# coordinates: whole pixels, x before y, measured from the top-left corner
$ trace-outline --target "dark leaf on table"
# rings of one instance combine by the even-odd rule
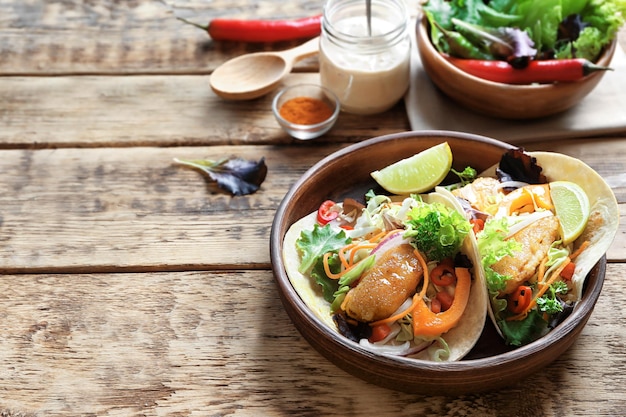
[[[177,163],[195,168],[207,174],[211,180],[215,181],[219,187],[237,196],[251,194],[257,191],[265,179],[267,172],[267,167],[262,157],[259,161],[254,161],[246,160],[241,158],[233,157],[234,158],[224,159],[218,161],[204,160],[195,160],[175,159],[176,164]]]

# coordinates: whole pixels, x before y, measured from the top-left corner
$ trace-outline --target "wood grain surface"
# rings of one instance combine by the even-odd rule
[[[216,17],[261,18],[296,18],[320,13],[324,1],[218,0],[0,0],[0,417],[87,416],[530,416],[626,416],[626,341],[623,281],[626,271],[626,135],[528,144],[527,149],[559,151],[582,159],[612,183],[620,206],[621,229],[607,256],[609,261],[603,293],[577,343],[545,371],[504,390],[463,396],[419,396],[390,391],[354,378],[324,359],[300,336],[280,303],[269,262],[269,236],[274,214],[286,192],[308,168],[330,153],[370,137],[411,129],[402,102],[386,113],[365,117],[344,114],[330,133],[311,143],[298,142],[282,132],[270,113],[270,96],[247,102],[227,102],[217,98],[207,85],[210,72],[228,59],[247,52],[287,49],[300,43],[252,44],[213,41],[201,30],[178,21],[173,13],[203,24]],[[173,164],[173,158],[218,158],[235,155],[251,159],[265,158],[269,173],[259,193],[235,198],[215,187],[200,172]],[[316,57],[300,62],[284,84],[318,80]],[[413,11],[418,1],[407,1]],[[624,30],[619,43],[626,46]]]
[[[108,77],[98,76],[19,77],[0,77],[0,96],[2,100],[0,148],[75,147],[184,146],[238,144],[301,144],[284,133],[271,114],[272,95],[249,101],[226,101],[216,96],[210,89],[207,75],[185,75],[177,76],[155,75],[151,76]],[[315,143],[334,142],[353,142],[374,136],[408,130],[410,125],[402,102],[386,113],[372,116],[363,116],[343,114],[331,131]],[[319,73],[291,74],[282,85],[313,82],[319,82]]]
[[[623,387],[626,377],[622,322],[626,319],[623,309],[613,307],[626,303],[620,278],[626,273],[624,265],[610,265],[605,289],[577,344],[543,372],[501,391],[462,396],[419,396],[387,390],[348,376],[314,351],[292,325],[278,300],[270,271],[194,272],[134,274],[72,274],[3,276],[0,282],[0,300],[3,310],[0,345],[3,377],[0,384],[2,415],[26,416],[101,415],[138,416],[178,415],[313,416],[522,416],[621,415],[626,408]]]

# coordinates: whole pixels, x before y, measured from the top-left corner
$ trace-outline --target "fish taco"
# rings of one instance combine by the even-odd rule
[[[329,200],[321,204],[319,210],[299,220],[288,229],[283,242],[283,258],[287,274],[294,288],[313,313],[329,327],[373,353],[437,361],[451,361],[460,359],[470,351],[480,336],[486,319],[488,302],[485,282],[470,224],[457,201],[439,193],[405,196],[376,195],[370,190],[363,203],[348,198],[339,204]]]
[[[561,154],[546,152],[525,152],[522,148],[506,151],[499,163],[470,183],[451,191],[440,190],[443,194],[456,197],[463,206],[474,225],[479,252],[489,294],[489,315],[507,344],[514,346],[521,346],[542,337],[561,322],[571,313],[582,296],[585,278],[611,245],[618,229],[619,215],[617,201],[609,186],[595,171],[578,159]]]

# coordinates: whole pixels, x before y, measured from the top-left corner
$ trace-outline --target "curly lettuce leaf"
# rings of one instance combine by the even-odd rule
[[[299,272],[304,274],[311,270],[313,267],[322,257],[326,252],[335,252],[352,241],[347,236],[343,230],[338,232],[329,225],[322,226],[315,224],[313,230],[303,230],[300,237],[296,242],[296,246],[301,255],[301,263],[299,268]]]
[[[505,239],[508,233],[508,225],[507,218],[491,218],[486,222],[482,231],[477,234],[477,243],[481,259],[482,265],[486,275],[487,286],[490,292],[496,292],[505,288],[509,276],[500,274],[492,269],[491,266],[507,255],[513,256],[515,252],[521,250],[521,244],[513,239]]]
[[[603,49],[616,37],[620,27],[626,23],[626,0],[464,0],[429,0],[424,7],[430,19],[434,19],[446,29],[452,29],[452,17],[473,24],[496,28],[505,27],[519,28],[527,32],[539,52],[538,56],[562,58],[585,58],[594,62]],[[564,42],[559,39],[559,27],[573,19],[581,21],[580,31],[576,31],[575,36]]]
[[[418,249],[430,260],[439,261],[446,258],[452,257],[459,251],[463,241],[471,229],[471,225],[467,219],[461,214],[455,210],[451,209],[440,203],[433,203],[420,205],[411,209],[408,214],[405,236],[411,238]]]

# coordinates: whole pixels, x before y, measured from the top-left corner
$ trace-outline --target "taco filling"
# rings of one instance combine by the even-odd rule
[[[358,343],[364,348],[375,353],[441,361],[458,360],[471,349],[480,336],[486,315],[487,295],[474,241],[470,236],[471,226],[456,200],[434,193],[400,198],[370,193],[366,195],[365,205],[349,198],[342,203],[324,202],[317,213],[313,213],[292,225],[285,237],[283,254],[288,275],[296,290],[317,316],[344,336]]]
[[[564,155],[541,152],[528,154],[519,148],[505,153],[493,177],[480,177],[471,183],[452,191],[472,219],[490,298],[490,315],[507,344],[514,346],[524,345],[538,339],[564,320],[582,297],[584,279],[611,244],[617,230],[618,214],[614,195],[600,176],[582,162]]]

